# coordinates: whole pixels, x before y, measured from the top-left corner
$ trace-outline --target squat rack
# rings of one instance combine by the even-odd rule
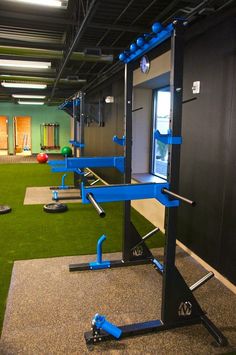
[[[80,148],[80,156],[82,156],[84,152],[84,92],[80,91],[73,96],[66,100],[58,108],[64,111],[72,117],[73,121],[73,139],[68,142],[73,146],[73,156],[77,158],[77,149]],[[64,168],[63,170],[63,165],[66,165],[67,157],[63,160],[52,160],[47,163],[52,166],[52,172],[65,172],[72,171],[74,179],[74,186],[69,186],[65,185],[66,174],[63,174],[62,178],[62,182],[60,186],[54,186],[49,189],[54,190],[53,195],[55,200],[72,199],[76,199],[81,197],[79,196],[73,196],[59,197],[57,190],[61,190],[76,189],[80,188],[80,185],[83,177],[82,170],[75,169],[71,170]]]
[[[92,330],[85,333],[85,339],[88,344],[116,338],[121,339],[125,337],[202,323],[220,346],[227,345],[227,340],[217,327],[210,321],[192,293],[213,276],[213,272],[208,274],[189,288],[175,265],[175,261],[177,226],[177,207],[180,200],[193,204],[193,202],[178,195],[179,183],[180,152],[181,136],[182,108],[183,74],[184,32],[185,22],[181,20],[176,20],[164,29],[158,24],[153,25],[153,32],[138,44],[130,48],[130,52],[125,52],[120,55],[120,59],[125,62],[125,143],[124,149],[125,163],[124,185],[100,187],[82,187],[82,197],[84,203],[92,203],[99,213],[103,211],[98,202],[115,200],[112,194],[116,188],[120,187],[119,199],[124,201],[125,216],[124,220],[123,251],[122,260],[110,262],[109,267],[127,266],[152,262],[156,267],[157,271],[162,274],[162,296],[161,319],[140,323],[126,325],[117,327],[106,321],[104,316],[96,315],[92,321]],[[170,80],[171,102],[170,129],[167,137],[161,137],[169,142],[168,184],[159,191],[163,196],[167,194],[170,205],[166,204],[165,229],[166,238],[164,254],[164,264],[160,265],[149,250],[131,222],[131,200],[124,191],[128,188],[132,199],[140,198],[134,190],[138,188],[131,184],[132,132],[132,106],[133,72],[137,67],[137,61],[143,55],[156,49],[158,45],[170,38],[171,60],[171,75]],[[91,270],[90,264],[70,265],[70,271]],[[134,250],[138,243],[142,245],[142,254],[135,254]],[[146,190],[150,188],[150,184],[141,184],[145,194]],[[103,190],[107,188],[107,195]]]

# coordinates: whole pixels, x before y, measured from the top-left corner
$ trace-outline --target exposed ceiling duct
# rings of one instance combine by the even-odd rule
[[[0,56],[15,57],[33,58],[42,59],[54,59],[61,60],[63,57],[63,51],[49,50],[45,49],[33,48],[18,47],[8,46],[0,46]],[[89,50],[88,52],[72,52],[70,59],[74,61],[100,62],[108,63],[112,63],[114,58],[113,55],[93,54],[89,54]]]
[[[0,80],[19,82],[25,81],[39,83],[44,83],[48,85],[46,92],[47,97],[66,98],[82,88],[89,91],[94,89],[105,80],[122,70],[123,66],[118,62],[118,55],[126,49],[135,40],[144,33],[149,33],[154,22],[158,21],[165,24],[169,22],[175,17],[186,17],[191,23],[191,27],[196,22],[206,17],[210,18],[215,15],[235,11],[235,0],[184,0],[151,0],[147,2],[136,0],[57,0],[62,2],[62,6],[54,8],[50,6],[41,6],[43,1],[37,5],[14,0],[0,0],[0,59],[40,61],[51,62],[51,68],[47,69],[1,68]],[[12,90],[1,87],[0,98],[12,100]]]
[[[0,81],[19,82],[25,82],[23,81],[38,83],[44,83],[53,84],[55,79],[53,78],[42,77],[26,76],[6,75],[0,75]],[[76,85],[80,83],[80,84],[84,84],[88,81],[85,79],[81,79],[79,78],[75,79],[65,78],[61,78],[59,82],[59,84],[70,85],[76,84]]]

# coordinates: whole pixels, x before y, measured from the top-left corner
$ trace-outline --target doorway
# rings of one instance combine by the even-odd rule
[[[0,116],[0,155],[8,155],[8,117],[6,116]]]
[[[18,155],[31,155],[31,117],[29,116],[16,116],[13,121],[14,123],[14,146],[15,154]]]
[[[153,133],[157,130],[162,134],[166,134],[168,133],[170,117],[170,105],[171,99],[170,88],[169,86],[154,91],[154,98],[153,121]],[[152,174],[159,176],[167,180],[168,156],[168,145],[161,142],[153,138],[152,164]]]

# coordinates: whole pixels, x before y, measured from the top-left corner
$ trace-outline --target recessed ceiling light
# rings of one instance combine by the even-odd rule
[[[20,101],[19,99],[18,104],[27,105],[44,105],[44,102],[36,101]]]
[[[26,68],[34,68],[43,69],[47,69],[51,67],[51,62],[47,62],[31,61],[13,60],[4,59],[0,59],[0,66],[3,67],[7,67]]]
[[[1,82],[1,84],[3,87],[12,88],[21,88],[38,89],[46,89],[47,87],[47,85],[45,84],[38,84],[22,83],[17,83],[5,82]]]
[[[58,0],[15,0],[16,2],[20,2],[36,5],[48,6],[57,7],[62,7],[62,2]]]
[[[16,94],[12,94],[12,97],[15,98],[21,98],[36,99],[45,99],[46,96],[44,95],[26,95]]]

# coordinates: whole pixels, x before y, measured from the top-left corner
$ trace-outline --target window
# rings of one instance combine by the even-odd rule
[[[154,138],[154,133],[157,129],[162,134],[167,134],[169,129],[170,109],[170,86],[163,88],[154,91],[154,98],[153,103],[154,107],[153,114],[153,136]],[[152,173],[157,176],[163,177],[163,178],[167,179],[168,150],[168,145],[165,144],[153,138],[152,162]]]

